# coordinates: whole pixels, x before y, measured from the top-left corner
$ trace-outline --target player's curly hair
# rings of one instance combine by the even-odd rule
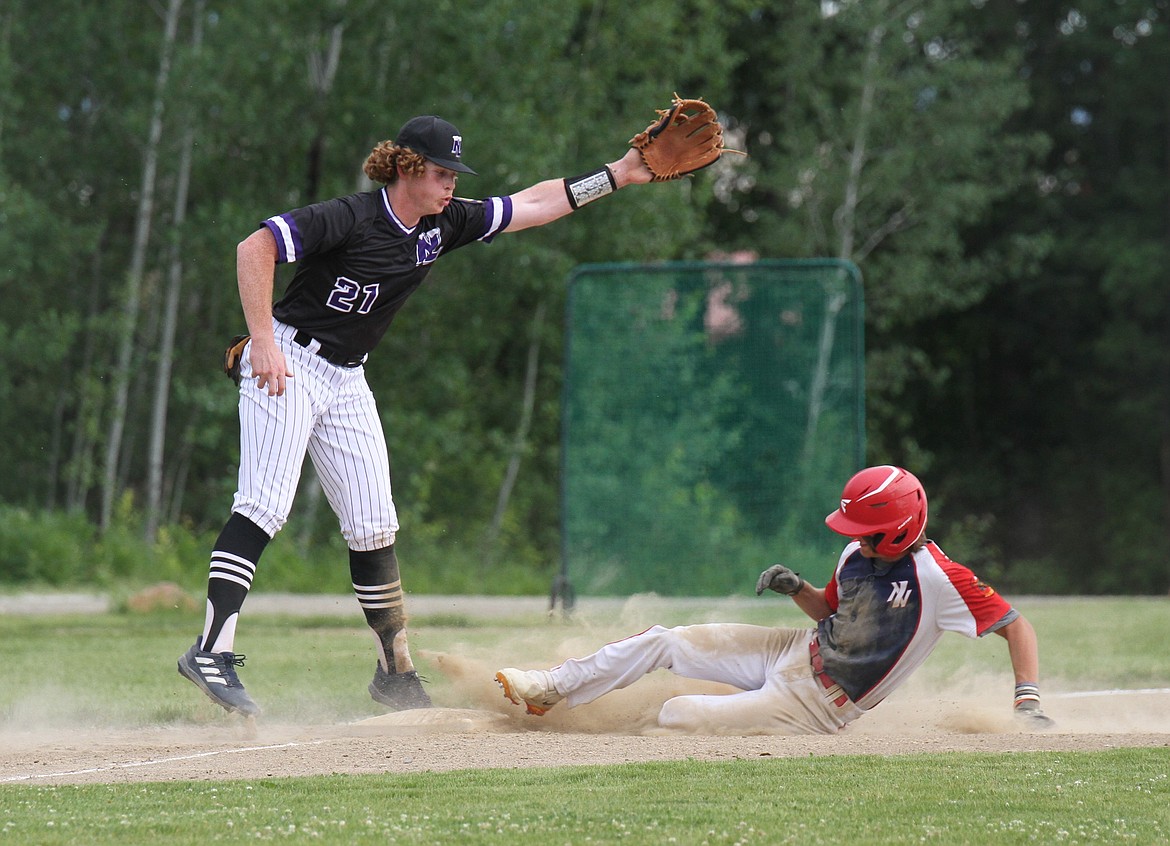
[[[397,167],[401,166],[410,176],[420,176],[424,173],[426,160],[422,155],[409,148],[396,145],[393,141],[387,140],[378,143],[367,157],[363,167],[364,173],[371,181],[384,184],[394,183],[398,177]]]

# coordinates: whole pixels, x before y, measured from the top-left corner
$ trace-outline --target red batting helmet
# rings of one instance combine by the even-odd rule
[[[839,508],[826,517],[825,522],[833,531],[851,538],[869,537],[878,555],[891,558],[901,556],[919,539],[926,525],[928,507],[926,493],[921,483],[914,475],[899,467],[884,465],[864,469],[853,476],[844,487]]]

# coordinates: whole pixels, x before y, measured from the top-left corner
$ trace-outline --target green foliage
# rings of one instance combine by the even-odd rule
[[[195,596],[202,596],[215,534],[179,525],[164,526],[153,543],[144,542],[140,517],[124,502],[113,526],[103,533],[83,514],[0,506],[0,587],[43,587],[109,590],[125,594],[162,581],[176,582]],[[449,538],[432,523],[418,532],[403,536],[397,545],[407,588],[414,592],[440,594],[544,594],[552,580],[551,569],[506,535],[501,548],[518,552],[486,567],[484,548]],[[305,547],[292,534],[280,533],[265,551],[256,581],[257,589],[296,593],[346,593],[350,591],[348,552],[339,532],[331,538]]]
[[[231,493],[236,448],[232,392],[215,367],[223,343],[242,323],[234,282],[233,247],[262,217],[354,189],[365,153],[412,114],[439,111],[457,120],[481,176],[466,187],[474,196],[508,193],[553,174],[577,172],[620,154],[623,142],[679,84],[679,66],[697,63],[715,73],[733,61],[716,27],[682,57],[660,34],[689,31],[691,18],[713,11],[661,2],[611,10],[599,21],[591,4],[498,4],[427,16],[366,1],[336,5],[296,2],[280,18],[258,14],[247,4],[185,4],[164,104],[153,243],[149,252],[119,484],[143,509],[149,396],[166,249],[180,243],[184,262],[181,334],[169,401],[163,518],[214,532]],[[0,481],[0,502],[89,512],[97,499],[110,423],[108,403],[124,272],[129,254],[161,38],[160,20],[148,6],[59,16],[33,4],[20,4],[2,13],[9,39],[34,31],[41,49],[4,52],[5,91],[36,90],[37,97],[5,96],[0,125],[22,144],[3,147],[0,174],[19,174],[20,182],[0,182],[8,226],[0,228],[10,281],[37,279],[15,290],[41,298],[7,311],[0,352],[18,376],[0,389],[6,431],[16,434],[5,460],[20,472]],[[529,338],[508,326],[528,326],[538,304],[559,315],[565,276],[585,256],[649,259],[694,243],[704,205],[672,185],[650,197],[631,197],[543,232],[504,237],[490,249],[475,247],[442,263],[371,362],[370,379],[387,413],[401,509],[425,535],[429,523],[457,547],[473,547],[486,532],[517,427]],[[557,366],[562,327],[548,319],[541,330],[541,365],[533,424],[494,560],[526,561],[537,574],[556,556]],[[181,128],[190,127],[196,140],[186,224],[167,228]],[[318,508],[306,516],[309,543],[322,543],[332,534],[331,517]],[[638,238],[634,222],[650,213],[672,215],[672,226]],[[333,36],[340,36],[340,59],[331,86],[320,74]],[[607,115],[588,126],[581,120],[586,100]],[[637,58],[617,33],[644,33]],[[646,77],[644,60],[657,53],[664,77]],[[625,91],[630,105],[618,108],[606,91]],[[77,45],[64,63],[52,45]],[[33,192],[40,183],[60,186],[55,193]],[[480,81],[473,99],[465,80]]]
[[[1044,235],[1052,247],[1038,264],[1030,263],[1017,283],[949,322],[945,332],[921,344],[924,356],[945,370],[945,379],[908,385],[901,413],[919,423],[920,441],[936,455],[938,470],[926,479],[957,511],[982,509],[996,515],[995,531],[1011,581],[1038,590],[1164,593],[1170,589],[1170,566],[1159,550],[1166,534],[1170,483],[1165,461],[1170,435],[1167,327],[1170,323],[1163,271],[1167,257],[1166,115],[1148,104],[1165,101],[1165,92],[1154,80],[1170,71],[1166,17],[1106,2],[1071,11],[1054,3],[988,5],[989,24],[1020,50],[1019,69],[1033,95],[1015,123],[1044,129],[1051,139],[1049,151],[1033,171],[1033,188],[1011,197],[977,232],[984,242],[1009,231],[1014,236]],[[954,411],[935,432],[920,425],[940,406]],[[1126,549],[1123,566],[1114,566],[1120,549]]]
[[[76,578],[76,563],[84,559],[96,531],[84,517],[73,515],[49,515],[5,507],[0,525],[0,559],[4,581],[9,585],[26,583],[56,585],[67,584]]]
[[[768,4],[698,0],[603,4],[573,0],[430,5],[427,15],[398,2],[290,0],[275,17],[256,3],[184,2],[162,105],[156,181],[143,176],[167,4],[17,3],[0,7],[0,346],[1,504],[97,517],[110,476],[114,497],[196,536],[217,531],[233,491],[237,443],[233,391],[217,370],[222,343],[241,328],[233,247],[267,215],[357,189],[364,155],[412,114],[442,112],[463,129],[467,158],[482,174],[459,185],[468,196],[500,195],[613,160],[673,92],[708,97],[727,119],[729,143],[748,152],[682,182],[624,191],[552,225],[463,250],[442,261],[371,359],[369,374],[388,429],[404,531],[426,539],[427,557],[474,561],[490,525],[515,442],[532,333],[540,340],[535,407],[497,544],[481,557],[539,581],[559,559],[559,438],[566,279],[580,263],[669,261],[743,249],[765,258],[844,257],[861,267],[867,290],[867,460],[910,464],[958,526],[988,520],[986,558],[1013,583],[1060,590],[1165,593],[1170,567],[1157,549],[1170,521],[1170,386],[1163,267],[1167,258],[1165,88],[1170,58],[1164,9],[1093,0],[1074,9],[1048,0]],[[169,385],[161,501],[147,501],[155,368],[172,246],[181,258],[180,331]],[[128,276],[141,199],[154,190],[119,466],[106,469]],[[335,520],[310,498],[292,526],[295,555],[333,543]],[[740,519],[693,484],[691,497],[670,507],[696,522]],[[195,139],[185,223],[174,220],[182,137],[190,129]],[[703,434],[681,454],[708,453],[714,444]],[[821,460],[827,488],[841,484],[839,469]],[[1126,570],[1099,566],[1125,547]],[[340,45],[334,77],[325,73],[332,43]],[[114,576],[134,566],[118,559],[101,565]],[[1096,514],[1085,538],[1086,500]]]
[[[110,530],[103,534],[81,513],[36,511],[0,505],[0,584],[11,586],[41,586],[85,588],[112,588],[127,584],[147,584],[159,581],[183,581],[190,568],[189,557],[196,546],[195,537],[172,526],[164,531],[156,544],[148,545],[142,540],[141,527],[124,513]],[[209,547],[200,557],[207,558]]]

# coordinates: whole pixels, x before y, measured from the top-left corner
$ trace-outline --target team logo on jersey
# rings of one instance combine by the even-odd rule
[[[457,159],[461,158],[461,153],[462,137],[459,135],[452,135],[452,147],[451,152]]]
[[[995,594],[996,592],[993,587],[984,582],[976,577],[973,581],[974,586],[976,591],[983,597],[989,597]]]
[[[888,605],[892,608],[902,608],[906,607],[913,592],[909,587],[909,582],[906,580],[892,582],[892,589],[887,601]]]
[[[419,235],[416,245],[416,266],[426,265],[436,261],[442,249],[440,228],[435,228]]]

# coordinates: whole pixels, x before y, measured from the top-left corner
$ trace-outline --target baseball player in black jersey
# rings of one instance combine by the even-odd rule
[[[204,630],[178,662],[179,672],[225,709],[252,717],[260,712],[235,673],[245,657],[233,651],[237,621],[264,548],[288,518],[305,453],[310,456],[348,545],[353,588],[375,640],[378,661],[368,690],[375,700],[396,710],[431,706],[408,650],[403,590],[394,545],[399,525],[392,496],[388,451],[375,403],[362,367],[407,299],[422,283],[434,262],[443,255],[477,241],[487,243],[500,234],[544,225],[627,185],[649,183],[653,176],[635,148],[610,164],[572,179],[548,179],[509,196],[470,201],[453,196],[459,175],[476,173],[462,161],[463,138],[452,124],[434,115],[411,118],[391,141],[378,143],[365,162],[365,174],[382,188],[318,203],[270,217],[237,247],[238,287],[250,337],[240,360],[239,408],[241,452],[238,486],[231,513],[211,553]],[[297,269],[283,296],[273,305],[275,264],[295,261]]]

